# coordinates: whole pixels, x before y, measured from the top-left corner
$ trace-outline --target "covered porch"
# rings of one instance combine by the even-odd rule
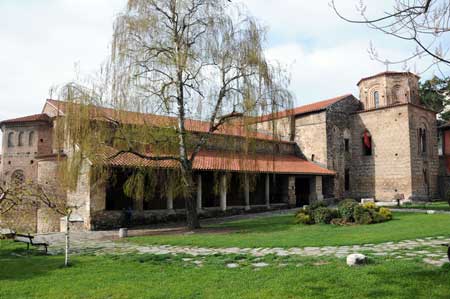
[[[194,163],[194,176],[195,189],[193,193],[196,200],[197,210],[201,217],[214,217],[225,215],[298,207],[323,198],[322,183],[322,177],[333,175],[335,173],[292,155],[281,156],[265,155],[258,155],[250,157],[213,152],[201,152]],[[122,159],[119,165],[111,164],[113,175],[105,187],[105,209],[97,213],[97,217],[110,218],[113,225],[127,211],[132,214],[134,224],[145,224],[182,219],[185,212],[185,199],[175,192],[168,179],[174,170],[170,168],[165,168],[166,175],[158,176],[150,191],[146,191],[145,198],[133,198],[125,194],[124,185],[133,170],[134,165],[130,165],[132,160]]]

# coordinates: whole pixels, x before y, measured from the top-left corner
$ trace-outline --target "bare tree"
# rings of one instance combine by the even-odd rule
[[[22,182],[14,181],[9,183],[6,188],[0,186],[0,215],[6,215],[13,212],[19,208],[29,208],[40,209],[44,208],[49,209],[58,215],[65,217],[65,260],[64,265],[69,267],[70,247],[70,218],[73,212],[82,207],[68,204],[65,198],[55,196],[56,192],[47,192],[40,186],[32,182]]]
[[[129,0],[126,9],[115,21],[110,64],[101,72],[102,84],[88,87],[84,84],[70,84],[64,87],[63,98],[69,102],[83,105],[73,107],[87,107],[86,115],[91,104],[113,108],[117,112],[114,117],[105,115],[93,127],[88,120],[83,118],[83,109],[72,108],[72,113],[66,113],[65,136],[70,136],[72,144],[77,146],[76,152],[88,157],[98,151],[98,147],[108,142],[116,151],[109,155],[109,160],[126,153],[153,162],[168,162],[176,164],[179,171],[177,182],[186,204],[188,228],[194,229],[200,227],[194,197],[193,163],[199,153],[214,133],[229,123],[244,125],[246,118],[272,112],[291,105],[291,97],[286,88],[288,81],[286,74],[277,66],[271,65],[264,55],[265,30],[251,17],[243,13],[239,7],[224,0]],[[119,116],[120,111],[130,111],[168,116],[173,120],[155,125],[154,121],[141,116],[139,127],[134,126]],[[205,128],[200,136],[192,134],[192,126],[199,125],[192,119],[203,120],[201,126]],[[108,123],[106,136],[99,133],[99,122]],[[142,184],[127,184],[136,187],[143,184],[144,175],[132,175]]]
[[[376,17],[371,17],[367,15],[367,8],[365,1],[361,0],[357,10],[361,16],[360,20],[347,18],[341,13],[336,4],[336,0],[332,0],[330,5],[341,19],[351,23],[361,24],[365,24],[374,29],[396,38],[413,43],[415,47],[410,56],[396,61],[381,58],[372,44],[369,50],[372,58],[387,65],[396,64],[407,64],[423,57],[430,57],[432,60],[430,67],[434,65],[441,65],[450,66],[450,58],[448,40],[450,29],[450,2],[446,0],[396,0],[394,6],[382,16]]]

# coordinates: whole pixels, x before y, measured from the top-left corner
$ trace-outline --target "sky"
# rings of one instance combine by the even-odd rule
[[[32,114],[40,113],[51,88],[72,80],[78,73],[87,74],[94,72],[105,59],[109,52],[114,17],[124,8],[127,0],[0,0],[0,120]],[[349,93],[359,96],[356,84],[360,78],[387,70],[385,66],[370,59],[368,49],[371,41],[382,56],[393,58],[404,57],[414,49],[411,44],[387,37],[362,25],[349,24],[339,19],[328,5],[329,0],[233,0],[240,3],[268,29],[266,52],[269,58],[280,63],[288,69],[292,77],[290,88],[295,98],[296,106]],[[338,6],[344,14],[350,17],[357,16],[355,6],[360,0],[335,0]],[[393,1],[388,0],[369,1],[368,13],[376,15],[392,6]],[[399,66],[390,70],[402,70]],[[423,77],[428,77],[432,74],[428,72]]]

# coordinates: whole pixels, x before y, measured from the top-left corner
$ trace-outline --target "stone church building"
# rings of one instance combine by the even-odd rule
[[[419,76],[408,72],[385,72],[359,80],[358,85],[360,91],[359,100],[350,94],[263,116],[255,120],[251,130],[230,124],[217,131],[194,162],[197,191],[197,207],[201,216],[210,217],[235,213],[301,206],[315,200],[353,198],[373,198],[378,201],[390,201],[396,198],[415,200],[427,200],[438,197],[438,180],[439,166],[436,113],[422,106],[419,98],[418,85]],[[130,154],[122,154],[106,161],[107,165],[116,175],[114,181],[93,182],[90,173],[94,161],[87,161],[83,166],[77,189],[71,192],[60,192],[68,202],[82,203],[71,220],[76,229],[89,230],[119,227],[125,210],[131,210],[133,224],[144,224],[176,220],[184,214],[184,200],[174,196],[164,178],[144,200],[130,198],[124,194],[123,187],[130,169],[137,167],[155,167],[150,163]],[[53,137],[56,118],[64,117],[66,102],[47,100],[41,114],[3,121],[0,125],[3,135],[0,180],[5,186],[13,179],[32,180],[44,186],[58,186],[57,170],[60,157],[68,153],[58,153],[54,146]],[[44,208],[29,212],[23,227],[30,231],[44,232],[59,230],[62,219]],[[242,136],[249,136],[256,142],[256,153],[250,157],[242,154]],[[188,130],[200,135],[206,131],[204,122],[192,120],[187,123]],[[128,121],[165,117],[129,112]],[[97,113],[113,115],[113,110],[95,106]],[[251,189],[246,174],[251,174],[255,181]],[[169,171],[175,166],[169,164],[162,166]],[[228,142],[217,142],[226,137]],[[0,227],[6,222],[0,218]],[[213,190],[216,184],[218,191]]]

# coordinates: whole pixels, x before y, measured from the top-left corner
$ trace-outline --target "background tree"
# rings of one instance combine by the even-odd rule
[[[433,78],[422,83],[420,83],[419,90],[420,98],[423,104],[429,108],[433,110],[438,112],[440,119],[446,121],[450,121],[450,110],[445,110],[450,104],[450,84],[450,78],[442,79],[437,77],[433,77]]]
[[[129,0],[126,9],[115,21],[111,58],[107,66],[100,73],[101,80],[90,86],[78,82],[69,84],[63,88],[62,98],[74,104],[65,115],[64,136],[70,136],[73,152],[82,157],[95,154],[106,143],[117,151],[109,153],[109,159],[125,153],[154,162],[166,161],[177,165],[177,175],[170,175],[185,200],[188,228],[199,228],[199,224],[194,196],[193,163],[197,155],[215,132],[230,123],[249,129],[247,120],[260,114],[274,112],[291,106],[291,97],[286,88],[289,82],[285,73],[277,66],[271,65],[264,55],[265,30],[253,18],[242,12],[239,7],[224,0]],[[130,111],[170,116],[173,121],[154,123],[159,118],[147,119],[143,117],[138,127],[127,121],[120,111]],[[145,183],[153,174],[148,169],[136,169],[131,177],[135,182],[127,182],[126,186],[142,197]],[[114,108],[114,117],[108,116],[92,125],[92,116],[88,108],[92,105]],[[202,119],[208,125],[201,135],[192,134],[192,127],[197,124],[191,119]],[[106,134],[100,133],[102,125]]]
[[[339,10],[336,4],[337,0],[332,0],[330,4],[338,16],[347,22],[359,24],[365,24],[374,29],[391,36],[414,44],[415,49],[410,56],[396,61],[387,59],[380,58],[377,52],[373,46],[369,49],[372,58],[381,62],[387,65],[396,64],[407,64],[423,57],[430,57],[432,61],[431,65],[444,66],[450,66],[449,40],[450,24],[450,2],[447,0],[395,0],[394,5],[390,8],[386,8],[384,15],[376,17],[371,17],[367,15],[367,8],[365,1],[361,0],[357,10],[361,17],[360,19],[351,19],[344,16]]]

